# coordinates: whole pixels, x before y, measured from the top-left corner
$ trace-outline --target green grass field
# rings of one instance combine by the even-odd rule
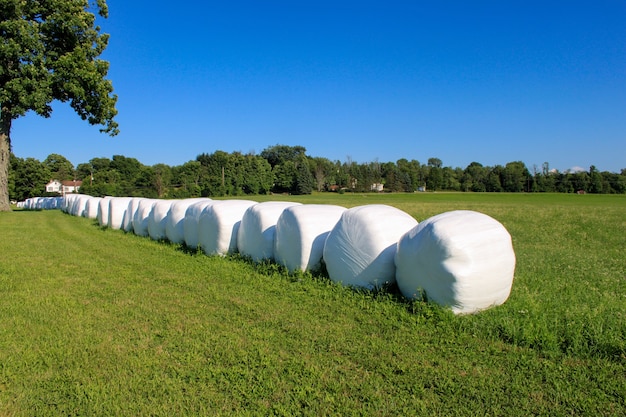
[[[117,415],[165,416],[180,415],[365,415],[624,416],[626,410],[626,196],[588,195],[422,193],[418,194],[317,194],[310,196],[263,196],[256,201],[281,200],[342,205],[389,204],[409,213],[419,221],[448,210],[467,209],[483,212],[499,220],[511,233],[518,263],[512,293],[506,304],[475,315],[458,317],[433,305],[406,301],[392,290],[375,293],[352,290],[306,274],[288,275],[274,264],[254,265],[236,257],[224,258],[192,254],[177,246],[98,227],[93,221],[52,211],[0,213],[0,416]]]

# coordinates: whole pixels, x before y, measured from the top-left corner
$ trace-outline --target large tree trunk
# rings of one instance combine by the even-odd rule
[[[10,161],[10,150],[11,146],[10,135],[11,124],[12,118],[5,112],[1,112],[0,115],[0,212],[7,211],[11,211],[8,188],[8,176]]]

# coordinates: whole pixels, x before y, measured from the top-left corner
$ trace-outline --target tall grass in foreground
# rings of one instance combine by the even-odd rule
[[[310,203],[327,203],[348,206],[377,203],[394,205],[421,220],[444,211],[463,208],[481,211],[501,221],[511,233],[518,261],[512,295],[504,305],[474,316],[457,317],[435,306],[403,300],[392,290],[375,293],[354,291],[307,274],[289,276],[273,264],[252,265],[244,260],[190,254],[179,247],[97,227],[91,221],[54,212],[0,212],[0,415],[499,415],[626,415],[626,262],[623,255],[626,244],[626,197],[616,196],[426,194],[410,195],[347,195],[270,197]]]

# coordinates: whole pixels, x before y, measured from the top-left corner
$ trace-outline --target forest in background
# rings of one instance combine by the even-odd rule
[[[358,163],[348,158],[344,162],[306,155],[306,148],[301,146],[274,145],[265,149],[259,154],[235,152],[229,153],[218,150],[210,154],[204,153],[181,165],[171,166],[165,164],[145,165],[135,158],[117,155],[111,158],[99,157],[75,166],[61,154],[51,154],[43,162],[31,157],[21,158],[10,154],[9,192],[11,201],[21,201],[31,197],[47,195],[45,185],[51,180],[79,180],[83,182],[79,193],[95,196],[130,196],[160,198],[222,197],[275,193],[310,194],[314,191],[357,192],[398,192],[433,191],[496,192],[626,193],[626,168],[619,173],[598,170],[592,165],[588,171],[562,172],[551,169],[547,162],[529,169],[522,161],[516,161],[490,167],[474,161],[464,168],[445,167],[439,158],[429,158],[425,164],[415,160],[400,159],[395,162],[378,162]]]

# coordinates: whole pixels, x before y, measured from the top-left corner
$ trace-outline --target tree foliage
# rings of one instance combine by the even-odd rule
[[[88,0],[53,0],[43,1],[1,0],[0,5],[0,211],[9,210],[8,199],[8,173],[11,144],[10,134],[12,121],[30,111],[47,118],[52,114],[51,102],[55,100],[68,103],[81,118],[94,125],[103,125],[101,131],[114,135],[118,133],[118,126],[114,119],[117,112],[115,106],[117,98],[114,94],[111,81],[106,79],[109,63],[98,58],[107,46],[109,35],[100,33],[100,28],[95,25],[97,14],[104,18],[109,14],[105,0],[90,4]]]
[[[200,154],[196,158],[176,167],[163,164],[145,166],[137,159],[114,154],[112,159],[99,157],[77,165],[73,178],[84,181],[80,193],[98,196],[132,196],[156,198],[178,198],[232,196],[250,196],[270,193],[309,194],[314,191],[373,192],[372,184],[384,184],[384,192],[414,192],[425,185],[427,190],[479,192],[545,192],[626,193],[626,168],[619,173],[601,172],[593,165],[586,171],[570,171],[560,172],[550,169],[548,163],[529,171],[523,162],[515,161],[490,167],[474,161],[464,168],[444,166],[438,158],[430,158],[426,165],[414,160],[401,159],[395,162],[380,162],[358,163],[350,159],[344,162],[317,157],[308,157],[302,147],[295,153],[289,151],[288,147],[281,147],[281,153],[263,152],[265,156],[281,154],[291,156],[273,159],[274,167],[263,156],[236,152],[215,151],[211,154]],[[11,155],[11,169],[9,177],[9,188],[12,201],[44,194],[46,183],[60,172],[73,169],[72,163],[60,154],[51,154],[42,162],[32,158],[24,159]]]

